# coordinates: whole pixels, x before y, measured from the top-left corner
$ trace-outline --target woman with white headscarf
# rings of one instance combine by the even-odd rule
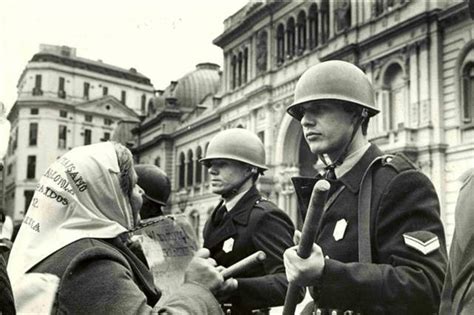
[[[222,284],[222,277],[213,266],[211,260],[195,257],[191,263],[180,291],[170,296],[167,301],[159,300],[160,292],[155,288],[151,274],[142,262],[125,246],[127,231],[134,227],[138,220],[138,212],[142,203],[137,184],[131,152],[120,144],[106,142],[73,149],[53,163],[44,174],[37,186],[35,193],[11,252],[8,270],[13,289],[18,312],[34,310],[30,307],[36,304],[37,309],[55,313],[94,314],[135,314],[148,313],[152,311],[169,314],[220,314],[219,305],[210,292]],[[53,303],[48,304],[48,295]]]

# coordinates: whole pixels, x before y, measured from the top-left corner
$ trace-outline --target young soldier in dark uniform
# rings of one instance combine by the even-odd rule
[[[227,286],[218,295],[218,299],[226,305],[231,304],[231,314],[252,314],[252,310],[265,309],[272,306],[283,305],[288,284],[286,279],[283,261],[283,252],[289,247],[294,245],[293,241],[294,227],[289,217],[273,203],[263,198],[255,186],[258,177],[266,170],[264,145],[256,135],[246,129],[228,129],[217,134],[210,142],[205,157],[201,161],[209,168],[211,191],[223,198],[206,223],[203,234],[205,248],[208,248],[218,265],[227,267],[260,250],[266,253],[267,258],[258,266],[226,282]],[[266,310],[261,310],[259,314],[267,314]]]
[[[288,107],[288,113],[300,122],[307,142],[312,150],[327,166],[326,178],[332,183],[315,243],[308,259],[299,258],[294,247],[285,252],[284,258],[287,275],[290,282],[309,287],[315,304],[305,307],[305,314],[340,312],[370,314],[432,314],[437,312],[447,261],[444,233],[440,217],[439,203],[434,187],[428,178],[414,167],[403,155],[385,156],[377,146],[368,142],[366,136],[368,118],[379,112],[374,106],[374,92],[371,84],[363,72],[352,64],[342,61],[326,61],[310,68],[300,77],[295,89],[295,102]],[[302,211],[306,211],[312,188],[318,179],[295,178],[294,184]]]

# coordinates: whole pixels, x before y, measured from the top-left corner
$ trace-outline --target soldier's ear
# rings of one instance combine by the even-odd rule
[[[258,173],[258,169],[256,167],[252,167],[250,170],[251,173],[253,174],[257,174]]]

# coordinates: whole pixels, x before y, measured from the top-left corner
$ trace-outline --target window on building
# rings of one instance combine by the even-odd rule
[[[234,55],[233,55],[231,63],[232,73],[232,89],[235,89],[237,86],[237,57]]]
[[[243,58],[243,72],[242,77],[243,75],[242,82],[245,83],[246,83],[248,79],[248,48],[246,48],[244,49]]]
[[[196,174],[196,178],[195,180],[196,184],[200,184],[202,181],[202,176],[204,171],[205,171],[204,167],[205,168],[203,164],[198,161],[202,158],[202,150],[200,146],[199,145],[196,151],[196,157],[195,164]]]
[[[238,62],[237,77],[237,86],[241,86],[242,82],[242,78],[243,64],[243,56],[242,52],[240,52],[238,53],[238,57],[237,64]]]
[[[33,198],[34,192],[34,190],[25,190],[24,193],[25,200],[24,209],[24,214],[26,214],[31,202]]]
[[[188,150],[187,158],[187,186],[189,187],[193,186],[194,169],[194,165],[193,154],[192,149]]]
[[[12,151],[12,153],[13,151],[14,153],[18,146],[18,127],[16,127],[13,134]]]
[[[31,146],[35,146],[37,145],[38,129],[38,123],[34,122],[36,123],[30,123],[29,128],[29,145]]]
[[[180,188],[184,188],[185,184],[185,168],[186,166],[185,161],[185,157],[184,153],[181,153],[180,155],[179,162],[179,166],[178,177],[179,175],[178,186]]]
[[[29,179],[33,179],[35,178],[36,166],[36,156],[34,155],[31,155],[27,156],[27,171],[26,178]]]
[[[104,132],[104,134],[102,140],[103,141],[105,142],[106,141],[110,140],[110,133],[108,132]]]
[[[321,41],[323,44],[326,43],[329,38],[329,28],[330,24],[329,17],[329,0],[322,0],[321,3]]]
[[[317,4],[312,4],[309,9],[308,19],[309,25],[309,48],[312,49],[318,46],[318,9]]]
[[[470,125],[474,123],[474,62],[469,62],[463,67],[462,72],[462,80],[461,84],[462,90],[462,123]]]
[[[37,108],[31,108],[30,110],[30,114],[33,115],[38,115],[39,113],[39,109]]]
[[[85,115],[85,121],[88,122],[92,122],[93,120],[93,116],[91,115]]]
[[[84,145],[88,145],[92,143],[92,130],[90,129],[85,129],[84,132]]]
[[[126,91],[122,90],[121,93],[121,100],[122,104],[126,105]]]
[[[104,96],[108,95],[108,87],[104,86],[102,89],[103,95]]]
[[[109,118],[104,118],[104,124],[108,126],[112,125],[113,124],[113,120]]]
[[[204,167],[204,180],[206,183],[209,179],[209,173],[207,167]],[[207,151],[209,144],[210,143],[206,143],[204,153],[205,151],[204,156]]]
[[[287,23],[287,31],[286,29],[287,35],[287,58],[292,58],[295,54],[295,22],[294,18],[290,18]]]
[[[59,116],[62,118],[67,118],[67,111],[63,110],[60,110],[59,112]]]
[[[33,93],[31,93],[35,96],[38,96],[43,94],[42,89],[42,75],[38,74],[36,75],[35,76],[35,84],[33,89]]]
[[[302,54],[306,48],[306,14],[304,11],[300,11],[298,15],[297,22],[297,29],[296,27],[297,33],[297,54]]]
[[[146,96],[144,93],[141,97],[141,108],[142,114],[145,114],[146,112]]]
[[[63,125],[59,125],[58,134],[58,148],[60,149],[64,149],[66,148],[67,140],[67,126]]]
[[[267,69],[267,64],[268,46],[267,42],[268,38],[268,33],[265,31],[263,31],[259,33],[258,38],[256,56],[256,63],[257,73],[261,73],[266,71]]]
[[[83,95],[84,99],[88,100],[89,98],[90,83],[86,82],[84,82],[83,91]]]
[[[405,117],[405,105],[406,85],[403,75],[403,71],[401,67],[398,63],[394,63],[388,67],[384,75],[383,88],[381,92],[381,96],[383,119],[382,129],[386,131],[395,130],[403,128]]]
[[[157,167],[161,167],[161,157],[156,157],[154,163]]]
[[[335,23],[336,32],[341,32],[347,29],[351,26],[351,8],[349,0],[343,0],[335,3],[336,7],[334,11]]]
[[[7,169],[7,175],[11,175],[13,166],[12,164],[8,164]]]
[[[66,97],[65,86],[65,78],[63,77],[59,77],[58,88],[58,97],[64,99]]]
[[[284,62],[285,54],[284,48],[285,48],[284,40],[285,36],[284,32],[284,28],[283,24],[279,24],[277,28],[277,32],[276,36],[277,40],[277,64],[279,65],[283,63]]]
[[[265,132],[263,131],[261,131],[257,133],[257,135],[262,142],[263,143],[265,143]]]

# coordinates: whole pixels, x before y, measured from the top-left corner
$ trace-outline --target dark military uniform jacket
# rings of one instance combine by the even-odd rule
[[[370,214],[370,226],[372,263],[358,263],[358,196],[361,180],[370,163],[382,153],[375,145],[371,145],[360,160],[334,184],[342,184],[343,189],[327,207],[322,217],[322,223],[316,239],[326,258],[322,276],[311,291],[316,304],[322,308],[345,310],[351,310],[365,314],[432,314],[437,312],[440,300],[440,294],[445,274],[447,259],[443,227],[440,218],[439,202],[434,187],[428,178],[416,169],[406,158],[399,156],[385,159],[373,169],[373,179]],[[317,179],[297,178],[294,182],[299,201],[300,210],[306,211],[312,189]]]
[[[444,285],[440,309],[440,315],[463,314],[474,314],[474,232],[473,228],[474,218],[474,169],[471,169],[468,176],[461,187],[455,210],[455,230],[450,250],[448,270]]]
[[[221,223],[216,225],[213,219],[216,213],[216,209],[206,224],[203,233],[204,247],[210,249],[211,257],[216,260],[218,265],[227,267],[260,250],[266,253],[266,260],[256,267],[236,277],[238,281],[238,289],[228,302],[233,304],[232,314],[250,314],[252,310],[272,306],[283,305],[288,284],[283,263],[283,252],[289,247],[294,245],[292,239],[294,232],[294,227],[289,217],[274,204],[262,198],[257,189],[253,186],[226,215]]]

